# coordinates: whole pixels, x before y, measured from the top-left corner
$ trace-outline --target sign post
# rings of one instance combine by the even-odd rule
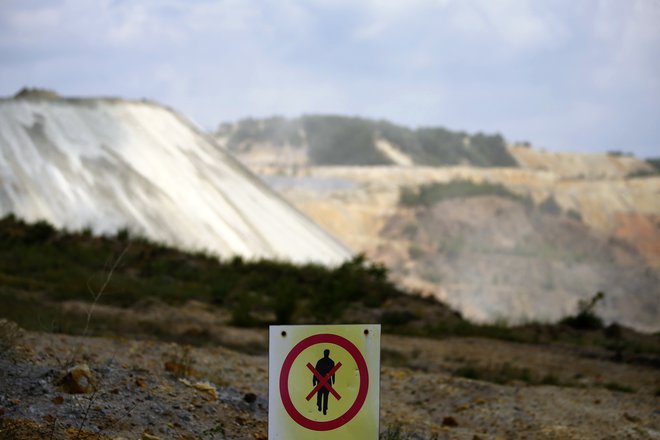
[[[377,440],[379,428],[380,340],[380,325],[319,325],[315,326],[270,326],[269,339],[269,439],[292,440],[323,440],[327,439],[358,440]]]

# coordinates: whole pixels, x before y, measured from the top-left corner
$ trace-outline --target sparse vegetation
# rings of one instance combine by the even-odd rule
[[[464,198],[488,195],[492,195],[507,198],[524,203],[531,203],[528,199],[512,192],[503,185],[485,182],[477,183],[467,180],[455,180],[445,183],[434,183],[423,185],[418,188],[402,188],[400,195],[400,205],[410,207],[416,207],[420,206],[429,207],[443,200],[455,198]]]
[[[534,378],[531,372],[528,368],[523,368],[515,366],[507,362],[499,365],[481,367],[479,366],[466,366],[460,367],[453,371],[453,376],[462,377],[475,380],[481,380],[501,384],[505,384],[518,381],[530,384],[533,383],[541,383],[540,379]]]
[[[660,158],[650,158],[645,161],[650,165],[650,169],[638,169],[634,171],[627,174],[626,178],[640,178],[656,176],[660,173]]]
[[[420,246],[413,244],[409,247],[408,253],[411,259],[416,259],[423,258],[426,253]]]
[[[415,163],[437,166],[467,164],[483,167],[491,166],[504,167],[516,167],[517,163],[507,150],[505,141],[501,135],[478,133],[471,135],[461,131],[453,131],[440,127],[411,129],[385,121],[376,121],[362,118],[327,115],[310,115],[294,119],[276,117],[259,120],[250,118],[241,120],[236,124],[224,124],[219,127],[218,134],[228,138],[228,146],[235,151],[249,150],[254,143],[270,142],[277,146],[287,145],[300,146],[306,141],[309,146],[310,159],[313,165],[386,165],[392,162],[376,148],[376,140],[385,139],[413,159]]]
[[[594,310],[598,303],[604,300],[605,296],[603,292],[598,292],[588,301],[580,301],[578,304],[578,310],[576,315],[567,317],[561,320],[560,323],[567,326],[580,330],[595,330],[603,328],[603,322],[601,318],[597,316]]]
[[[291,120],[281,117],[266,118],[268,119],[259,120],[252,118],[243,119],[238,122],[234,130],[232,124],[224,124],[218,129],[224,133],[231,133],[228,140],[228,146],[232,149],[237,149],[241,146],[247,147],[253,143],[271,142],[278,146],[287,145],[298,147],[302,145],[303,139],[301,134],[302,128],[299,120]]]
[[[549,196],[551,197],[546,198],[543,202],[539,204],[539,210],[543,213],[550,215],[554,215],[557,216],[562,214],[562,209],[557,202],[553,196]]]
[[[387,271],[383,266],[369,262],[361,255],[333,269],[313,264],[298,266],[288,263],[262,260],[247,262],[240,258],[224,261],[202,254],[188,254],[134,237],[122,230],[114,237],[92,237],[83,233],[59,232],[44,222],[29,225],[10,216],[0,220],[0,302],[4,305],[5,315],[32,329],[41,329],[45,326],[74,332],[85,324],[79,319],[65,319],[69,324],[58,324],[56,306],[45,306],[37,315],[41,318],[37,321],[34,314],[26,310],[31,298],[41,298],[55,302],[66,300],[92,301],[91,292],[99,292],[107,281],[103,297],[98,298],[99,303],[127,307],[151,297],[169,304],[180,304],[193,298],[231,310],[234,323],[243,326],[264,325],[269,323],[322,322],[335,322],[352,303],[358,303],[365,307],[377,307],[389,297],[404,294],[387,280]],[[125,250],[129,241],[131,245],[115,269],[111,280],[107,280],[102,269],[105,262],[112,261]],[[94,325],[103,325],[102,319]],[[44,321],[43,316],[53,316]]]
[[[409,367],[409,360],[407,356],[399,351],[382,348],[381,351],[381,363],[384,365],[396,367]]]
[[[649,164],[653,166],[656,171],[656,172],[660,173],[660,158],[650,158],[646,160]]]
[[[405,310],[391,310],[383,313],[380,320],[382,325],[389,326],[398,326],[407,324],[419,318],[418,316],[412,312]]]
[[[616,382],[609,382],[604,384],[604,388],[605,388],[611,391],[629,393],[634,393],[637,391],[633,388]]]
[[[368,262],[362,255],[334,269],[313,265],[298,265],[269,261],[246,262],[238,257],[224,262],[203,254],[189,254],[133,237],[125,230],[112,237],[94,237],[87,233],[71,233],[58,231],[46,224],[29,225],[10,216],[0,220],[0,308],[2,316],[29,330],[82,334],[88,326],[89,306],[94,300],[93,292],[101,292],[112,262],[120,261],[97,303],[122,308],[143,307],[150,302],[176,306],[191,300],[201,301],[211,309],[228,311],[228,324],[263,327],[271,323],[321,323],[344,322],[381,322],[386,333],[436,338],[463,337],[479,337],[518,342],[594,344],[610,350],[619,358],[655,365],[660,354],[656,337],[630,337],[630,331],[619,330],[615,339],[613,329],[605,330],[593,310],[600,299],[594,299],[582,305],[577,314],[562,321],[562,326],[534,324],[516,326],[470,323],[433,298],[424,298],[398,289],[388,280],[386,267]],[[201,345],[216,341],[206,328],[190,329],[181,334],[173,332],[166,322],[151,320],[132,320],[117,314],[97,313],[89,324],[89,334],[146,335],[167,341]],[[262,353],[268,348],[254,341],[232,347],[243,352]],[[67,300],[83,301],[83,306],[78,308],[64,307]],[[232,342],[221,340],[228,348]]]
[[[633,153],[629,152],[625,152],[621,150],[611,150],[607,152],[608,155],[614,157],[632,157],[634,156]]]
[[[541,378],[540,383],[542,385],[547,385],[558,386],[560,385],[560,381],[558,377],[553,374],[547,374]]]
[[[469,163],[476,166],[517,166],[515,159],[508,153],[504,140],[500,134],[490,135],[479,133],[471,136],[463,132],[453,132],[443,128],[419,128],[415,133],[418,145],[424,154],[424,158],[438,161],[444,164],[457,165],[463,163]]]
[[[464,320],[456,320],[454,321],[446,321],[437,323],[433,325],[429,325],[424,329],[424,333],[431,336],[440,338],[456,336],[465,337],[481,337],[511,341],[516,342],[525,342],[527,337],[519,328],[496,324],[477,324]]]
[[[650,169],[652,170],[637,170],[626,175],[627,178],[640,178],[657,176],[660,172],[655,169]]]
[[[569,209],[566,213],[567,217],[574,220],[579,221],[577,222],[582,222],[582,216],[579,211],[573,209]]]
[[[550,386],[573,387],[577,386],[577,382],[566,380],[562,380],[557,376],[551,373],[542,375],[533,371],[529,368],[514,365],[509,362],[491,365],[480,365],[465,359],[460,359],[458,362],[464,364],[452,371],[452,375],[473,380],[480,380],[504,385],[516,382],[521,382],[533,386],[546,385]]]
[[[391,163],[375,146],[374,130],[370,122],[364,119],[335,116],[307,116],[302,119],[310,150],[310,158],[314,164],[331,165],[386,165]]]
[[[413,223],[409,223],[408,225],[407,223],[403,229],[403,235],[408,238],[413,238],[417,233],[419,229],[417,225]]]

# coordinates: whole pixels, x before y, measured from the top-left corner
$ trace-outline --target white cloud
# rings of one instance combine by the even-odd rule
[[[188,2],[186,7],[182,9],[182,15],[176,19],[183,22],[187,31],[192,32],[199,32],[206,33],[210,31],[214,33],[226,32],[237,33],[246,33],[255,29],[260,23],[263,18],[261,14],[262,10],[258,6],[253,3],[239,0],[222,0],[224,1],[194,3]]]
[[[417,0],[402,1],[396,0],[384,1],[370,0],[365,2],[354,2],[360,6],[365,18],[356,32],[357,39],[371,39],[386,38],[387,34],[396,33],[400,29],[412,29],[422,32],[429,32],[445,36],[452,35],[457,40],[466,39],[474,43],[496,47],[503,51],[513,51],[541,49],[558,46],[567,38],[567,30],[561,21],[555,9],[544,6],[544,3],[527,0],[445,0],[432,2]]]
[[[148,22],[148,15],[144,5],[139,4],[132,4],[121,11],[118,18],[113,18],[114,25],[108,31],[108,36],[111,42],[130,45],[137,43],[145,38],[147,32]]]
[[[607,90],[644,84],[648,87],[646,93],[652,92],[656,94],[656,99],[660,97],[660,2],[655,3],[649,0],[632,0],[623,5],[604,0],[597,12],[594,28],[594,34],[609,50],[610,56],[594,68],[593,73],[594,83],[602,90]]]
[[[495,36],[500,42],[514,49],[529,50],[545,49],[561,45],[567,36],[567,31],[561,21],[557,16],[557,12],[543,7],[543,2],[532,2],[524,0],[502,0],[496,1],[480,0],[477,7],[481,10],[487,21],[487,27],[493,31],[482,36]]]
[[[61,25],[61,14],[57,7],[47,6],[34,10],[26,10],[24,9],[10,12],[9,16],[9,20],[17,29],[27,33],[43,28],[53,28]]]
[[[0,42],[4,45],[26,45],[33,44],[38,41],[39,35],[48,34],[53,36],[61,26],[63,15],[57,7],[51,6],[45,6],[34,8],[19,7],[12,5],[3,10],[0,10],[0,19],[4,29],[0,30]]]

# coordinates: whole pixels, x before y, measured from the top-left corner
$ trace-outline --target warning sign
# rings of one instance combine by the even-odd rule
[[[269,439],[303,440],[344,439],[376,440],[378,436],[379,407],[380,325],[329,325],[325,326],[270,326],[269,351]]]

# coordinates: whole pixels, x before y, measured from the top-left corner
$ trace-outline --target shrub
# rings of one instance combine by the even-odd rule
[[[650,158],[646,160],[648,161],[647,162],[653,166],[656,171],[656,172],[660,172],[660,158]]]
[[[456,180],[445,183],[439,183],[437,182],[423,185],[416,189],[405,187],[401,189],[399,202],[401,206],[412,207],[417,207],[419,206],[430,207],[443,200],[457,198],[464,198],[488,195],[500,196],[525,203],[529,202],[527,198],[514,193],[504,186],[500,184],[495,184],[486,182],[476,183],[469,180]]]
[[[381,348],[381,363],[384,365],[399,367],[410,367],[408,357],[404,354],[398,351],[385,348]]]
[[[654,168],[655,169],[647,170],[638,170],[631,172],[626,175],[627,178],[636,178],[653,177],[658,175],[659,171]]]
[[[384,325],[390,326],[394,326],[405,325],[419,318],[418,316],[412,312],[404,310],[394,310],[390,311],[385,311],[381,316],[380,322]]]
[[[582,216],[579,211],[573,209],[569,209],[566,214],[568,218],[570,218],[579,222],[582,222]]]
[[[31,243],[38,243],[47,241],[54,237],[57,233],[54,227],[45,221],[37,221],[33,226],[31,230],[32,233],[26,238],[26,242]]]
[[[556,386],[560,384],[558,377],[552,374],[547,374],[541,379],[540,384],[545,385],[551,385]]]
[[[635,389],[629,386],[617,383],[618,382],[609,382],[604,384],[604,387],[609,390],[618,392],[631,393],[635,393],[636,391]]]
[[[454,376],[461,377],[474,380],[479,380],[482,376],[480,372],[475,367],[471,366],[465,366],[457,368],[453,373]]]
[[[472,159],[471,163],[478,166],[513,167],[517,166],[517,162],[507,149],[505,140],[500,134],[488,135],[482,133],[478,133],[470,137],[468,152],[471,153]]]
[[[482,367],[469,365],[460,367],[453,371],[454,376],[466,378],[474,380],[481,380],[501,384],[506,384],[515,381],[521,381],[527,383],[534,383],[531,371],[527,368],[516,367],[507,362],[493,366]]]
[[[417,259],[421,258],[425,256],[425,251],[419,246],[414,244],[409,247],[408,252],[410,258],[413,259]]]
[[[578,311],[576,315],[563,318],[559,323],[579,330],[595,330],[604,328],[602,319],[595,314],[594,310],[597,304],[603,300],[606,295],[602,292],[597,292],[597,294],[588,301],[579,301],[578,306]]]
[[[11,217],[0,218],[0,281],[3,286],[32,293],[46,300],[90,300],[89,290],[97,292],[106,281],[109,257],[123,255],[121,262],[114,272],[100,303],[128,307],[149,296],[170,304],[180,304],[191,299],[212,302],[231,311],[234,324],[243,326],[264,325],[269,323],[336,322],[352,303],[360,303],[367,307],[378,307],[390,296],[403,294],[389,281],[386,266],[369,262],[361,255],[333,269],[315,264],[295,265],[287,262],[263,260],[246,262],[239,257],[224,261],[200,253],[189,254],[135,237],[125,230],[112,237],[93,237],[87,232],[72,233],[58,232],[45,223],[30,225]],[[9,317],[10,309],[0,316]]]
[[[619,150],[609,150],[611,151],[607,151],[607,155],[613,157],[632,157],[633,155],[634,154],[630,152],[626,152]]]
[[[418,231],[418,227],[416,224],[410,223],[411,224],[406,224],[402,231],[404,236],[410,239],[411,239],[416,235]]]
[[[301,145],[303,140],[300,133],[302,125],[299,119],[288,119],[278,116],[260,120],[249,118],[243,119],[238,121],[235,126],[231,124],[222,124],[219,128],[217,133],[228,137],[227,147],[235,151],[240,149],[249,150],[253,143],[258,143],[271,142],[278,146],[288,144],[297,147]]]
[[[539,210],[544,213],[555,216],[561,215],[562,209],[556,201],[554,197],[550,196],[543,201],[539,206]]]
[[[387,165],[392,163],[375,146],[375,134],[373,122],[359,118],[353,118],[337,116],[305,116],[302,121],[309,144],[310,158],[314,164],[325,165]]]
[[[300,146],[307,140],[310,159],[313,164],[344,165],[388,165],[393,162],[376,148],[376,139],[385,139],[413,159],[414,163],[434,166],[467,164],[486,167],[515,167],[518,163],[509,152],[504,139],[500,134],[468,133],[461,131],[454,131],[441,127],[411,129],[382,120],[378,121],[360,118],[331,115],[310,115],[294,119],[275,117],[264,119],[245,118],[234,124],[221,124],[216,134],[226,138],[228,148],[235,151],[250,149],[253,144],[270,143],[280,147],[285,144]]]

